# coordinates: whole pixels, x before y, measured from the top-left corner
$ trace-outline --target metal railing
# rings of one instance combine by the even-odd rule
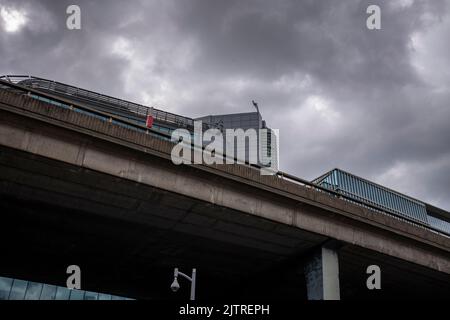
[[[415,199],[365,179],[339,169],[334,169],[311,182],[350,196],[351,197],[376,206],[381,207],[395,214],[405,216],[411,219],[428,224],[426,207],[425,204]]]
[[[72,110],[89,114],[125,127],[147,133],[164,140],[171,141],[171,135],[147,127],[136,122],[120,116],[95,109],[68,99],[56,96],[50,93],[44,92],[40,89],[33,88],[19,84],[22,80],[18,82],[13,80],[9,81],[13,76],[4,76],[0,78],[0,89],[8,88],[13,91],[28,95],[32,94],[45,99],[50,99],[56,102],[70,107]],[[328,195],[366,208],[402,221],[420,228],[426,229],[434,233],[440,234],[448,237],[449,234],[427,224],[417,221],[396,215],[389,211],[381,208],[372,204],[366,203],[345,194],[327,188],[320,185],[278,170],[275,174],[278,178],[289,181],[315,191],[324,193]],[[256,164],[243,163],[245,165],[256,170],[267,169]],[[15,79],[19,78],[22,79],[26,76],[15,76]],[[204,149],[204,146],[199,147]]]
[[[144,118],[148,115],[152,115],[155,120],[170,124],[179,128],[183,128],[192,129],[194,124],[194,119],[182,116],[155,108],[142,105],[88,90],[47,79],[32,76],[18,75],[6,75],[0,76],[0,80],[2,80],[28,87],[34,89],[45,91],[70,98],[70,99],[98,107],[102,110],[121,114],[123,117],[132,116],[138,118]]]

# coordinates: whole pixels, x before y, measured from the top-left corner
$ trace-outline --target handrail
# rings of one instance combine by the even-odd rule
[[[149,128],[144,125],[141,125],[136,122],[131,121],[114,114],[109,113],[102,111],[97,110],[81,103],[75,103],[68,99],[63,98],[31,88],[19,85],[19,84],[10,83],[0,79],[0,86],[5,85],[24,92],[29,93],[34,93],[35,95],[50,99],[68,106],[72,106],[85,111],[104,117],[113,119],[126,125],[134,127],[148,131],[165,138],[171,139],[171,135],[159,131],[152,128]]]
[[[61,94],[67,94],[79,99],[88,98],[95,99],[95,102],[111,104],[123,111],[135,111],[136,115],[145,116],[150,114],[154,116],[156,120],[160,120],[166,122],[170,122],[178,126],[189,127],[193,126],[194,119],[158,109],[157,108],[145,106],[137,103],[131,102],[118,98],[99,93],[48,79],[33,76],[17,75],[5,75],[0,77],[0,80],[5,79],[9,82],[14,84],[18,84],[21,82],[31,82],[31,85],[40,85],[40,82],[44,83],[48,86],[41,86],[40,89],[52,90]],[[64,89],[64,91],[54,89],[59,86],[60,89]]]

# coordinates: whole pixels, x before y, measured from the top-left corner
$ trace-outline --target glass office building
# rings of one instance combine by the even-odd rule
[[[46,284],[23,280],[4,277],[0,277],[0,300],[133,300],[131,299],[113,295],[82,290],[70,289],[64,287]]]
[[[257,138],[257,148],[262,152],[257,154],[258,164],[262,166],[271,167],[278,171],[278,140],[275,135],[274,131],[266,126],[266,123],[259,112],[248,112],[246,113],[225,114],[219,115],[211,115],[197,118],[194,120],[199,120],[206,124],[210,128],[218,128],[222,133],[225,140],[225,129],[241,129],[245,131],[249,129],[253,129],[256,130]],[[249,161],[249,147],[250,145],[248,141],[243,145],[238,145],[235,140],[234,149],[234,157],[240,154],[246,155],[242,160],[248,163]],[[267,129],[267,134],[260,137],[258,129]]]
[[[405,218],[408,220],[417,222],[423,225],[430,226],[439,231],[450,234],[450,222],[431,215],[425,203],[375,183],[339,169],[334,169],[315,179],[312,182],[325,188],[336,192],[343,195],[348,199],[354,200],[359,204],[378,209],[391,214]]]

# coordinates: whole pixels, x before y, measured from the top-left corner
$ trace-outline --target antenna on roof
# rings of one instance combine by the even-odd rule
[[[253,100],[252,101],[253,106],[256,108],[258,115],[260,113],[259,110],[258,103]]]

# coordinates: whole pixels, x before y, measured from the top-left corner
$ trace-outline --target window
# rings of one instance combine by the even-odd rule
[[[7,300],[9,297],[9,295],[13,281],[13,279],[6,278],[0,277],[0,300]]]
[[[55,299],[57,287],[53,285],[44,284],[44,285],[40,299],[41,300],[53,300]]]
[[[42,284],[34,282],[29,282],[28,285],[25,295],[25,300],[39,300],[42,290],[43,286]]]
[[[9,297],[10,300],[23,300],[25,296],[25,293],[27,289],[28,282],[23,280],[14,279],[11,291]]]

